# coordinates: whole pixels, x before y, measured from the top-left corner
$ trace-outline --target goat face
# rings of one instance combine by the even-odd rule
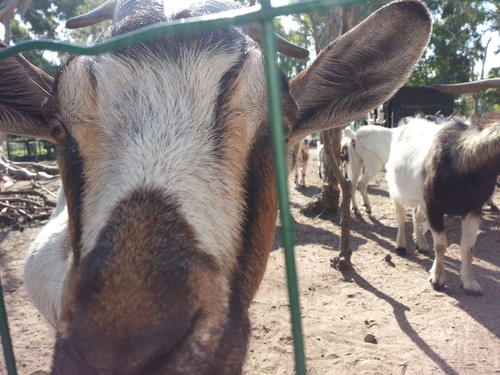
[[[0,61],[0,131],[46,138],[57,143],[64,192],[55,215],[31,247],[25,269],[25,284],[31,299],[57,330],[53,374],[240,374],[249,338],[248,308],[262,278],[273,239],[277,205],[267,114],[267,94],[261,54],[241,27],[228,28],[164,38],[95,57],[74,57],[64,66],[56,83],[19,56]],[[311,133],[349,122],[386,100],[403,84],[427,44],[431,27],[428,11],[419,0],[407,0],[387,5],[327,48],[312,65],[290,82],[282,81],[282,99],[289,146]],[[231,2],[219,0],[172,11],[164,10],[164,2],[144,1],[119,1],[114,9],[113,24],[102,36],[101,41],[149,24],[236,8]]]

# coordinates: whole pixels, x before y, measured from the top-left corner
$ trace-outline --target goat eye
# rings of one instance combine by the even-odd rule
[[[53,117],[49,118],[48,123],[51,129],[50,132],[51,137],[53,138],[56,144],[60,144],[67,137],[68,133],[66,127],[61,120],[57,117]]]

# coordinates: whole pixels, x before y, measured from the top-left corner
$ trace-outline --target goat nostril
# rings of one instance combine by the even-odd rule
[[[83,353],[79,351],[79,354],[83,359],[91,374],[102,375],[138,375],[149,363],[150,358],[139,355],[131,356],[130,354],[125,356],[116,348],[106,345],[94,343],[91,347]]]

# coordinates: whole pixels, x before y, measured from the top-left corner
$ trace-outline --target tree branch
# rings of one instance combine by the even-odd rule
[[[10,16],[13,11],[21,4],[23,0],[6,0],[2,9],[0,9],[0,20],[3,20]]]

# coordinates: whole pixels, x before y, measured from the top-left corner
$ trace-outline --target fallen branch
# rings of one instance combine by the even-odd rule
[[[0,171],[3,171],[10,176],[16,179],[21,180],[33,180],[31,179],[40,180],[48,180],[56,177],[43,171],[33,172],[24,167],[19,166],[12,162],[7,160],[3,155],[0,159]],[[27,166],[33,166],[29,162]]]
[[[39,207],[43,207],[45,206],[34,201],[28,199],[15,197],[8,197],[6,198],[0,197],[0,202],[18,202],[25,203],[25,204]]]
[[[25,184],[27,191],[23,188],[16,190],[4,191],[0,192],[0,227],[9,227],[13,229],[22,231],[27,223],[42,220],[49,219],[56,204],[55,199],[56,195],[46,188],[37,183],[32,181],[32,186]],[[36,191],[37,188],[42,188],[43,192]]]
[[[25,212],[25,211],[18,207],[13,206],[5,203],[0,202],[0,206],[3,207],[13,210],[21,214],[31,220],[34,218],[29,214]]]
[[[44,172],[50,175],[58,174],[59,173],[59,169],[57,165],[45,164],[38,163],[22,162],[16,162],[10,161],[11,165],[20,167],[24,168],[28,168],[33,170],[37,172]]]
[[[33,180],[31,182],[33,187],[39,188],[40,189],[44,191],[50,195],[57,199],[58,196],[43,186],[37,183]]]
[[[46,205],[50,207],[55,207],[56,203],[48,199],[46,196],[39,192],[32,190],[20,190],[16,191],[8,191],[0,192],[0,196],[4,196],[23,195],[28,195],[37,196],[43,199],[45,204]],[[50,194],[54,195],[56,197],[53,193]]]

